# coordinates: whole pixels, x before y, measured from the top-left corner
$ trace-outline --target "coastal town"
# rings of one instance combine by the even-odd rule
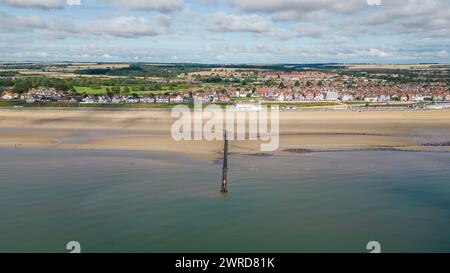
[[[21,90],[16,86],[21,83],[14,80],[32,76],[18,74],[2,76],[1,100],[5,102],[19,102],[27,104],[44,103],[74,103],[82,105],[94,105],[149,104],[157,105],[202,103],[207,104],[218,104],[247,103],[251,102],[275,104],[320,106],[346,104],[351,105],[381,103],[402,104],[424,103],[429,102],[439,103],[450,102],[450,90],[448,79],[431,81],[409,80],[396,80],[404,77],[401,72],[397,74],[383,74],[379,72],[370,74],[366,72],[355,73],[332,70],[321,71],[320,69],[304,71],[291,70],[287,71],[281,71],[266,69],[237,69],[215,68],[199,72],[179,73],[175,77],[127,78],[131,84],[126,83],[119,86],[105,86],[101,77],[96,78],[100,83],[96,90],[88,87],[70,86],[31,86],[27,89]],[[174,86],[181,85],[183,87],[156,91],[146,87],[146,82],[162,86],[167,85]],[[72,77],[81,79],[87,75],[80,74]],[[448,70],[444,70],[440,73],[447,76]],[[61,81],[67,81],[66,77],[59,76]],[[135,85],[133,81],[139,81],[139,85]],[[51,77],[45,74],[38,77]]]

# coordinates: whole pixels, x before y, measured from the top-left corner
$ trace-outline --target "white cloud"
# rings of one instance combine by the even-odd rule
[[[351,13],[360,11],[367,7],[367,3],[363,0],[313,0],[315,1],[307,0],[273,0],[269,1],[251,0],[227,0],[225,1],[244,12],[259,12],[271,14],[276,18],[292,20],[304,19],[306,17],[311,17],[312,14],[322,13]]]
[[[416,35],[418,37],[445,37],[450,35],[450,1],[432,0],[423,1],[413,0],[393,0],[384,2],[382,6],[363,16],[355,16],[342,19],[335,24],[343,31],[355,35]]]
[[[71,6],[80,6],[82,4],[81,1],[82,0],[67,0],[67,4]]]
[[[94,36],[111,36],[125,38],[133,38],[162,35],[169,32],[172,20],[169,16],[156,16],[151,18],[145,17],[123,16],[115,18],[102,20],[96,20],[84,22],[79,22],[64,20],[52,20],[44,19],[38,16],[13,16],[0,12],[0,31],[12,33],[38,31],[46,31],[48,37],[56,39],[63,39],[69,37]]]
[[[368,5],[373,6],[377,6],[382,5],[382,1],[380,0],[366,0]]]
[[[48,9],[52,9],[63,8],[66,1],[62,0],[0,0],[0,4],[3,4],[18,8],[33,8]]]
[[[374,48],[370,48],[368,54],[370,57],[381,58],[387,58],[392,56],[393,55],[389,53],[382,50],[381,50]]]
[[[105,59],[111,59],[115,57],[109,54],[103,54],[101,57]]]
[[[444,58],[449,56],[449,55],[448,51],[444,50],[439,51],[437,52],[437,56],[440,57]]]
[[[217,34],[211,34],[213,35],[209,35],[207,38],[212,41],[224,41],[225,39],[223,35]]]
[[[304,24],[300,23],[288,28],[272,28],[270,32],[267,35],[271,37],[276,38],[280,40],[287,40],[295,38],[315,38],[317,39],[325,37],[329,32],[330,34],[330,29],[326,26],[320,26],[313,24]]]
[[[136,10],[154,10],[162,12],[167,13],[173,12],[182,9],[184,2],[183,0],[103,0],[104,2],[117,5],[127,9]]]
[[[92,23],[90,23],[91,27],[88,31],[92,34],[99,35],[109,35],[119,37],[127,38],[131,38],[149,36],[155,36],[166,33],[168,32],[170,25],[170,18],[164,16],[160,16],[156,17],[152,20],[142,17],[135,17],[131,16],[129,17],[120,17],[109,20],[105,20],[95,21]]]
[[[37,16],[12,16],[8,14],[0,12],[0,30],[3,32],[11,32],[13,33],[25,31],[31,31],[35,29],[44,29],[48,28],[48,24],[44,20]]]
[[[64,54],[77,58],[122,60],[138,58],[140,60],[169,61],[176,55],[179,61],[242,62],[252,62],[265,60],[269,62],[358,61],[394,61],[398,60],[417,61],[449,61],[450,35],[450,0],[272,0],[146,0],[100,0],[83,2],[83,9],[55,10],[51,12],[36,10],[24,10],[19,8],[57,9],[80,0],[21,0],[0,0],[0,4],[7,5],[16,9],[7,9],[10,15],[0,12],[0,56],[20,57],[29,56],[66,59]],[[93,51],[74,50],[68,53],[63,52],[67,44],[78,46],[84,43],[95,42],[101,44]],[[140,41],[112,43],[114,37],[134,39],[144,38]],[[105,45],[119,44],[123,47],[121,52],[117,48],[105,50]],[[52,50],[46,48],[60,44],[62,49]],[[55,40],[71,38],[70,43]],[[158,16],[153,11],[169,14]],[[138,50],[132,47],[139,45],[145,47]],[[204,6],[208,3],[220,4]],[[158,39],[145,38],[159,36]],[[159,47],[157,53],[153,47]]]
[[[220,12],[209,16],[208,17],[206,22],[210,30],[224,32],[246,32],[261,33],[270,31],[272,26],[271,21],[266,18],[262,17],[258,15],[240,15],[242,16],[227,14]]]

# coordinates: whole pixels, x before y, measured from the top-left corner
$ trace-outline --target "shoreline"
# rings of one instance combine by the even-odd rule
[[[4,150],[31,151],[58,151],[65,152],[69,151],[109,153],[124,153],[134,155],[143,155],[147,154],[165,156],[179,156],[198,159],[218,161],[222,161],[223,154],[219,152],[212,154],[194,154],[184,153],[180,151],[167,151],[145,150],[132,150],[93,148],[86,147],[82,148],[77,147],[48,145],[48,146],[27,145],[14,147],[4,145],[0,145],[0,151]],[[271,152],[249,153],[234,152],[229,153],[229,157],[236,156],[242,156],[250,158],[262,158],[283,157],[319,154],[336,153],[336,154],[343,153],[386,152],[409,153],[442,154],[450,154],[450,147],[446,149],[431,150],[427,149],[420,149],[420,146],[415,149],[408,149],[392,148],[388,147],[384,148],[351,148],[347,149],[309,150],[297,149],[299,150],[286,150]]]
[[[0,147],[8,148],[21,147],[94,150],[137,151],[187,154],[207,158],[214,158],[221,154],[223,142],[219,141],[174,141],[170,135],[170,129],[174,120],[167,111],[66,111],[42,109],[38,110],[22,109],[20,111],[0,109]],[[230,153],[247,155],[303,153],[301,151],[318,152],[378,150],[450,152],[450,110],[432,110],[416,111],[346,112],[280,112],[280,147],[276,152],[260,153],[260,141],[231,141]]]

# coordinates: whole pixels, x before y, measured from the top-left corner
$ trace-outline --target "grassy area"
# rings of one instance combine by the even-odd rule
[[[128,108],[135,109],[170,109],[175,106],[180,105],[185,105],[193,109],[194,105],[185,103],[183,104],[167,103],[157,104],[149,103],[140,103],[132,104],[134,103],[114,104],[87,104],[67,102],[45,102],[27,103],[23,101],[0,101],[0,107],[33,107],[38,108],[42,107],[63,108],[94,108],[117,109],[124,109]],[[330,102],[296,102],[294,103],[263,103],[264,106],[271,107],[271,106],[304,108],[307,107],[323,107],[340,105],[338,103]],[[411,105],[407,103],[387,104],[371,103],[368,107],[390,107],[388,106],[405,107]],[[215,105],[217,105],[223,108],[227,106],[233,105],[233,103],[220,103]],[[210,104],[202,104],[203,108],[210,106]]]
[[[319,107],[334,106],[339,105],[339,103],[331,102],[296,102],[292,103],[263,103],[263,105],[267,105],[269,107],[275,106],[284,107]]]
[[[23,107],[44,107],[42,108],[48,107],[59,108],[57,107],[66,108],[77,108],[81,107],[86,108],[110,108],[114,109],[125,108],[155,108],[159,109],[170,108],[178,104],[118,104],[88,104],[65,102],[54,102],[28,103],[16,101],[0,101],[0,107],[17,107],[15,106]]]
[[[349,102],[344,102],[344,104],[351,105],[364,105],[368,103],[369,102],[359,101],[353,101]]]
[[[95,89],[91,87],[85,87],[75,86],[75,91],[79,93],[83,93],[95,95],[106,94],[106,89]]]
[[[180,83],[178,84],[162,84],[160,90],[155,90],[145,91],[135,90],[139,87],[131,86],[129,86],[130,89],[132,93],[143,94],[160,94],[170,92],[186,92],[192,88],[197,87],[203,88],[207,89],[212,87],[214,85],[212,84],[207,84],[209,83],[203,84],[196,84],[184,83]]]
[[[160,91],[154,90],[152,91],[132,91],[129,93],[133,93],[141,95],[154,95],[163,94],[167,92],[170,92],[168,91],[164,91],[158,90]]]
[[[368,107],[405,107],[413,105],[417,105],[417,103],[373,103],[368,105],[370,106]]]
[[[104,86],[100,89],[96,89],[91,87],[83,87],[77,86],[75,87],[74,87],[76,92],[81,93],[83,93],[93,95],[99,95],[106,94],[107,92],[107,88],[113,88],[108,86]],[[128,87],[129,89],[126,93],[133,94],[148,94],[146,95],[155,94],[163,94],[167,92],[174,92],[178,91],[178,89],[174,89],[162,88],[162,90],[161,90],[139,91],[132,88],[133,87]],[[119,92],[125,93],[125,89],[125,87],[119,87],[121,91]]]
[[[192,108],[195,106],[192,104],[186,104],[164,103],[158,104],[138,103],[134,104],[130,103],[118,104],[88,104],[65,102],[44,102],[28,103],[20,101],[0,101],[0,107],[30,107],[38,108],[42,107],[63,108],[80,108],[78,107],[87,108],[94,108],[117,109],[124,109],[128,108],[135,109],[170,109],[178,105],[184,105]],[[223,108],[229,105],[233,105],[230,103],[224,103],[220,104],[216,104]],[[207,104],[202,104],[203,109],[204,108],[210,105]]]
[[[406,106],[411,105],[416,103],[412,102],[369,102],[361,101],[359,102],[344,102],[345,104],[350,105],[361,105],[378,106]]]
[[[0,101],[0,107],[6,107],[23,106],[27,104],[25,102],[9,101]]]

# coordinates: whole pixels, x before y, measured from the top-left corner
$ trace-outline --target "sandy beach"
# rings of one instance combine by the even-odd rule
[[[204,157],[216,157],[221,153],[222,141],[176,141],[172,139],[170,128],[175,120],[168,111],[94,111],[72,110],[6,110],[0,110],[0,147],[33,148],[83,149],[104,150],[146,151],[180,153]],[[388,111],[364,112],[280,112],[280,145],[278,150],[272,154],[351,150],[390,149],[412,151],[421,150],[450,152],[450,110],[438,110],[434,111]],[[259,155],[260,151],[260,143],[251,141],[232,141],[230,153]]]

